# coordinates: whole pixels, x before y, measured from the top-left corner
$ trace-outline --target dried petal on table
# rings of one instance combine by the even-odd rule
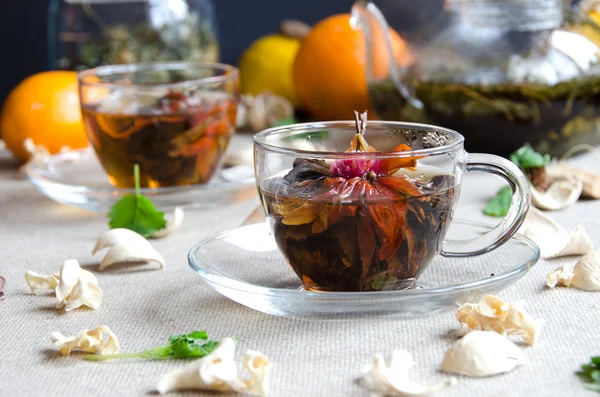
[[[244,365],[250,375],[247,379],[243,379],[238,375],[236,363],[234,359],[236,346],[234,340],[230,338],[224,338],[212,353],[181,368],[168,373],[161,377],[157,389],[161,395],[172,391],[193,389],[200,390],[245,392],[253,395],[266,396],[268,393],[272,364],[264,354],[250,350],[244,354]]]
[[[480,303],[466,303],[459,308],[456,317],[461,326],[457,332],[457,336],[463,336],[473,330],[494,331],[504,336],[513,335],[520,336],[528,345],[533,345],[538,338],[545,321],[544,319],[535,319],[524,310],[524,301],[518,301],[512,304],[504,301],[498,297],[493,295],[486,295],[480,299]]]
[[[579,289],[590,291],[600,291],[600,252],[595,252],[586,255],[577,262],[573,270],[573,277],[571,283],[571,285]]]
[[[553,181],[546,191],[537,190],[533,184],[530,184],[532,203],[536,208],[544,210],[559,210],[570,206],[576,203],[581,195],[583,186],[582,182],[580,179],[572,177],[563,177]]]
[[[409,379],[409,372],[410,368],[413,364],[413,357],[410,352],[400,349],[395,349],[392,354],[386,357],[380,354],[374,354],[370,363],[365,366],[362,370],[362,376],[358,381],[369,389],[372,397],[396,396],[399,397],[412,397],[427,396],[439,390],[456,383],[456,379],[452,378],[432,386],[425,386],[414,382]]]
[[[516,367],[525,364],[525,358],[521,349],[507,338],[493,331],[473,331],[457,341],[446,353],[440,367],[441,371],[473,377],[485,377],[513,371]]]
[[[247,129],[251,131],[259,131],[277,125],[281,120],[292,119],[294,115],[294,108],[291,102],[285,98],[266,92],[253,97],[250,95],[243,95],[240,100],[237,111],[236,127],[240,130]]]
[[[542,259],[547,259],[573,255],[583,255],[593,252],[593,244],[588,234],[581,225],[577,225],[574,232],[570,234],[554,220],[540,211],[534,208],[530,208],[525,220],[519,231],[534,241],[539,246]]]
[[[574,177],[582,181],[582,196],[585,197],[595,199],[600,199],[600,174],[597,174],[589,170],[579,168],[571,166],[562,161],[550,169],[552,176],[565,176]]]
[[[6,281],[4,277],[0,276],[0,300],[3,300],[4,298],[4,288]]]
[[[119,352],[120,348],[116,335],[106,326],[100,326],[93,330],[85,330],[80,332],[75,336],[65,337],[60,332],[56,332],[51,335],[51,340],[54,345],[60,349],[61,355],[66,356],[74,350],[103,355],[106,354],[115,354]]]
[[[35,296],[45,291],[54,290],[58,284],[59,280],[59,273],[55,272],[51,275],[41,275],[37,273],[32,271],[25,272],[25,280],[30,289]]]
[[[73,259],[68,259],[62,266],[59,275],[59,282],[55,289],[56,297],[56,308],[59,309],[63,308],[67,311],[84,306],[96,310],[102,302],[103,294],[99,287],[96,277],[90,272],[81,268],[77,260]]]
[[[168,222],[167,227],[156,232],[151,235],[150,238],[162,238],[174,232],[181,227],[184,219],[184,210],[180,207],[175,207],[174,212],[173,221]]]
[[[553,288],[558,285],[568,287],[571,285],[573,276],[574,276],[573,272],[567,270],[565,266],[561,266],[552,272],[548,274],[546,280],[546,284],[549,288]]]
[[[156,251],[152,245],[141,235],[128,229],[119,228],[109,230],[100,237],[91,253],[93,255],[104,249],[109,248],[107,252],[100,263],[99,270],[104,271],[107,267],[118,264],[147,264],[154,263],[158,264],[160,268],[164,267],[165,261],[162,255]]]

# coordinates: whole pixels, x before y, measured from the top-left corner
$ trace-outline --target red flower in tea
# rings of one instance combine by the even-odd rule
[[[325,161],[297,158],[290,173],[279,180],[273,180],[261,190],[268,214],[275,219],[275,237],[282,251],[294,269],[305,283],[317,289],[336,290],[375,290],[402,287],[421,272],[420,264],[425,262],[439,250],[439,236],[442,231],[442,218],[449,215],[451,201],[445,196],[433,201],[432,191],[442,190],[448,195],[452,195],[452,176],[436,176],[428,183],[409,178],[400,169],[415,169],[419,156],[393,157],[373,159],[372,153],[377,151],[365,141],[366,113],[357,122],[357,131],[348,150],[352,155],[329,164]],[[410,151],[410,146],[401,143],[393,152]],[[271,186],[276,194],[267,194]],[[365,153],[364,157],[356,154]]]

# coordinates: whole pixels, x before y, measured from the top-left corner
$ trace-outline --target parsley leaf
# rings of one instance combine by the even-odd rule
[[[196,358],[200,358],[206,356],[216,349],[218,342],[213,340],[207,341],[209,335],[204,331],[194,331],[188,334],[170,335],[168,344],[136,353],[102,355],[88,354],[83,357],[90,361],[101,361],[113,359],[143,358],[157,360],[163,359]]]
[[[595,357],[591,357],[589,364],[582,365],[580,371],[576,372],[579,377],[586,382],[585,387],[590,390],[600,392],[600,355]]]
[[[508,212],[510,208],[512,200],[512,191],[510,187],[506,186],[498,191],[495,197],[490,200],[485,207],[484,212],[487,215],[497,217],[504,217]]]
[[[550,157],[549,154],[543,155],[533,150],[532,146],[525,145],[510,155],[510,160],[518,166],[522,170],[530,168],[537,168],[542,167],[546,165],[550,162]]]
[[[136,232],[144,237],[148,237],[167,226],[167,222],[164,217],[164,212],[158,211],[155,207],[151,200],[144,196],[140,193],[139,172],[139,167],[136,163],[134,167],[135,185],[135,194],[130,194],[125,196],[111,207],[109,214],[109,226],[111,229],[116,228],[125,228]]]

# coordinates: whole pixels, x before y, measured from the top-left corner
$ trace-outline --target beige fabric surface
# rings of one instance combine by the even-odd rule
[[[186,261],[187,250],[200,240],[220,231],[238,226],[258,203],[257,199],[209,210],[188,211],[182,228],[168,238],[151,242],[168,261],[164,270],[136,269],[116,269],[97,274],[105,299],[98,311],[76,310],[66,313],[55,310],[53,296],[33,296],[22,278],[27,269],[49,274],[69,258],[77,258],[86,269],[94,271],[102,256],[92,257],[90,252],[98,236],[108,228],[105,216],[61,205],[46,198],[20,176],[16,166],[5,153],[0,156],[0,274],[6,277],[6,300],[0,303],[0,396],[135,396],[152,395],[160,375],[185,363],[181,361],[144,361],[138,360],[96,363],[83,361],[79,353],[63,358],[49,341],[51,333],[57,331],[67,335],[106,324],[117,334],[123,352],[135,352],[164,343],[171,334],[206,328],[211,338],[234,336],[239,339],[238,354],[247,349],[256,349],[268,355],[274,362],[271,396],[368,396],[368,392],[353,382],[373,352],[390,352],[395,348],[403,348],[413,352],[416,363],[411,373],[416,380],[432,384],[448,377],[437,370],[445,351],[455,341],[452,332],[457,326],[454,309],[428,316],[409,319],[356,320],[344,322],[308,322],[275,317],[257,312],[230,301],[209,288],[189,268]],[[511,373],[487,379],[459,378],[457,384],[436,394],[440,396],[594,396],[583,388],[574,371],[592,355],[600,355],[600,293],[561,288],[550,290],[544,288],[545,274],[562,264],[574,265],[576,257],[561,260],[541,261],[522,279],[500,295],[508,300],[525,299],[530,313],[548,320],[537,345],[523,348],[528,363]],[[457,217],[485,220],[481,213],[482,205],[496,190],[498,183],[490,176],[473,175],[465,178]],[[596,245],[600,248],[600,202],[586,201],[551,215],[570,231],[579,223],[587,229]],[[600,158],[591,154],[576,161],[600,172]]]

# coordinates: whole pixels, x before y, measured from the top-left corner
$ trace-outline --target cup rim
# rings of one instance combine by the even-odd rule
[[[367,129],[371,126],[384,126],[406,128],[422,130],[434,130],[441,131],[448,134],[452,137],[448,143],[436,147],[420,149],[414,149],[409,151],[395,152],[384,151],[380,152],[350,152],[328,151],[315,151],[289,148],[277,145],[270,144],[265,142],[265,138],[278,133],[300,131],[320,130],[324,128],[337,127],[343,127],[355,129],[355,121],[351,120],[339,120],[336,121],[310,122],[293,124],[266,129],[255,134],[253,137],[255,148],[259,148],[276,153],[283,154],[296,155],[321,159],[339,159],[360,157],[389,158],[393,158],[412,157],[422,155],[436,155],[451,152],[463,146],[464,138],[461,134],[454,130],[447,128],[429,124],[408,122],[373,120],[368,122]]]
[[[90,86],[119,88],[130,87],[170,87],[178,85],[205,85],[225,82],[235,80],[239,78],[239,69],[229,64],[219,63],[188,61],[174,61],[172,62],[157,62],[137,63],[113,65],[104,65],[81,71],[77,74],[77,78],[80,85]],[[223,75],[192,79],[186,79],[175,82],[153,83],[110,82],[94,81],[85,81],[90,77],[100,75],[108,75],[114,73],[130,73],[138,71],[161,70],[175,70],[189,67],[204,69],[215,69],[225,72]]]

